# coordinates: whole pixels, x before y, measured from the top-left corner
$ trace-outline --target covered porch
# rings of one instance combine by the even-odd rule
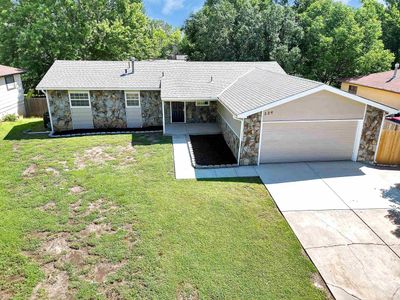
[[[216,123],[168,123],[170,124],[165,124],[164,130],[164,134],[167,135],[171,136],[176,135],[197,135],[216,134],[220,134],[221,130],[220,126]]]

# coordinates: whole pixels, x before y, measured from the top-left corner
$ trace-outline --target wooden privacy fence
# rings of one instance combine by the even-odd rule
[[[380,164],[395,165],[400,165],[400,124],[399,124],[386,120],[383,127],[381,134],[380,141],[376,158],[376,162]]]
[[[26,117],[42,117],[44,113],[48,111],[47,102],[45,97],[34,97],[29,99],[25,98],[24,100],[26,115]]]

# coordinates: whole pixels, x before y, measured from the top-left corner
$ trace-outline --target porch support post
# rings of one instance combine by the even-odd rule
[[[165,134],[165,116],[164,105],[164,101],[162,101],[162,111],[163,125],[163,134]]]

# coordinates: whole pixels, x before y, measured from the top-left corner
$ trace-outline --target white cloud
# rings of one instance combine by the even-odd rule
[[[167,15],[171,13],[173,11],[178,10],[184,7],[184,0],[165,0],[164,5],[162,9],[162,13],[165,15]]]

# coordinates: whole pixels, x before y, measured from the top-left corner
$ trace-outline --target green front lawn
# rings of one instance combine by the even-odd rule
[[[326,293],[314,287],[315,268],[303,254],[299,243],[258,178],[191,181],[176,181],[174,177],[171,139],[158,134],[92,136],[68,138],[52,138],[23,134],[24,130],[35,127],[40,128],[39,120],[31,119],[0,125],[0,298],[29,298],[32,293],[39,298],[69,297],[87,299],[99,298],[192,299],[324,299]]]

